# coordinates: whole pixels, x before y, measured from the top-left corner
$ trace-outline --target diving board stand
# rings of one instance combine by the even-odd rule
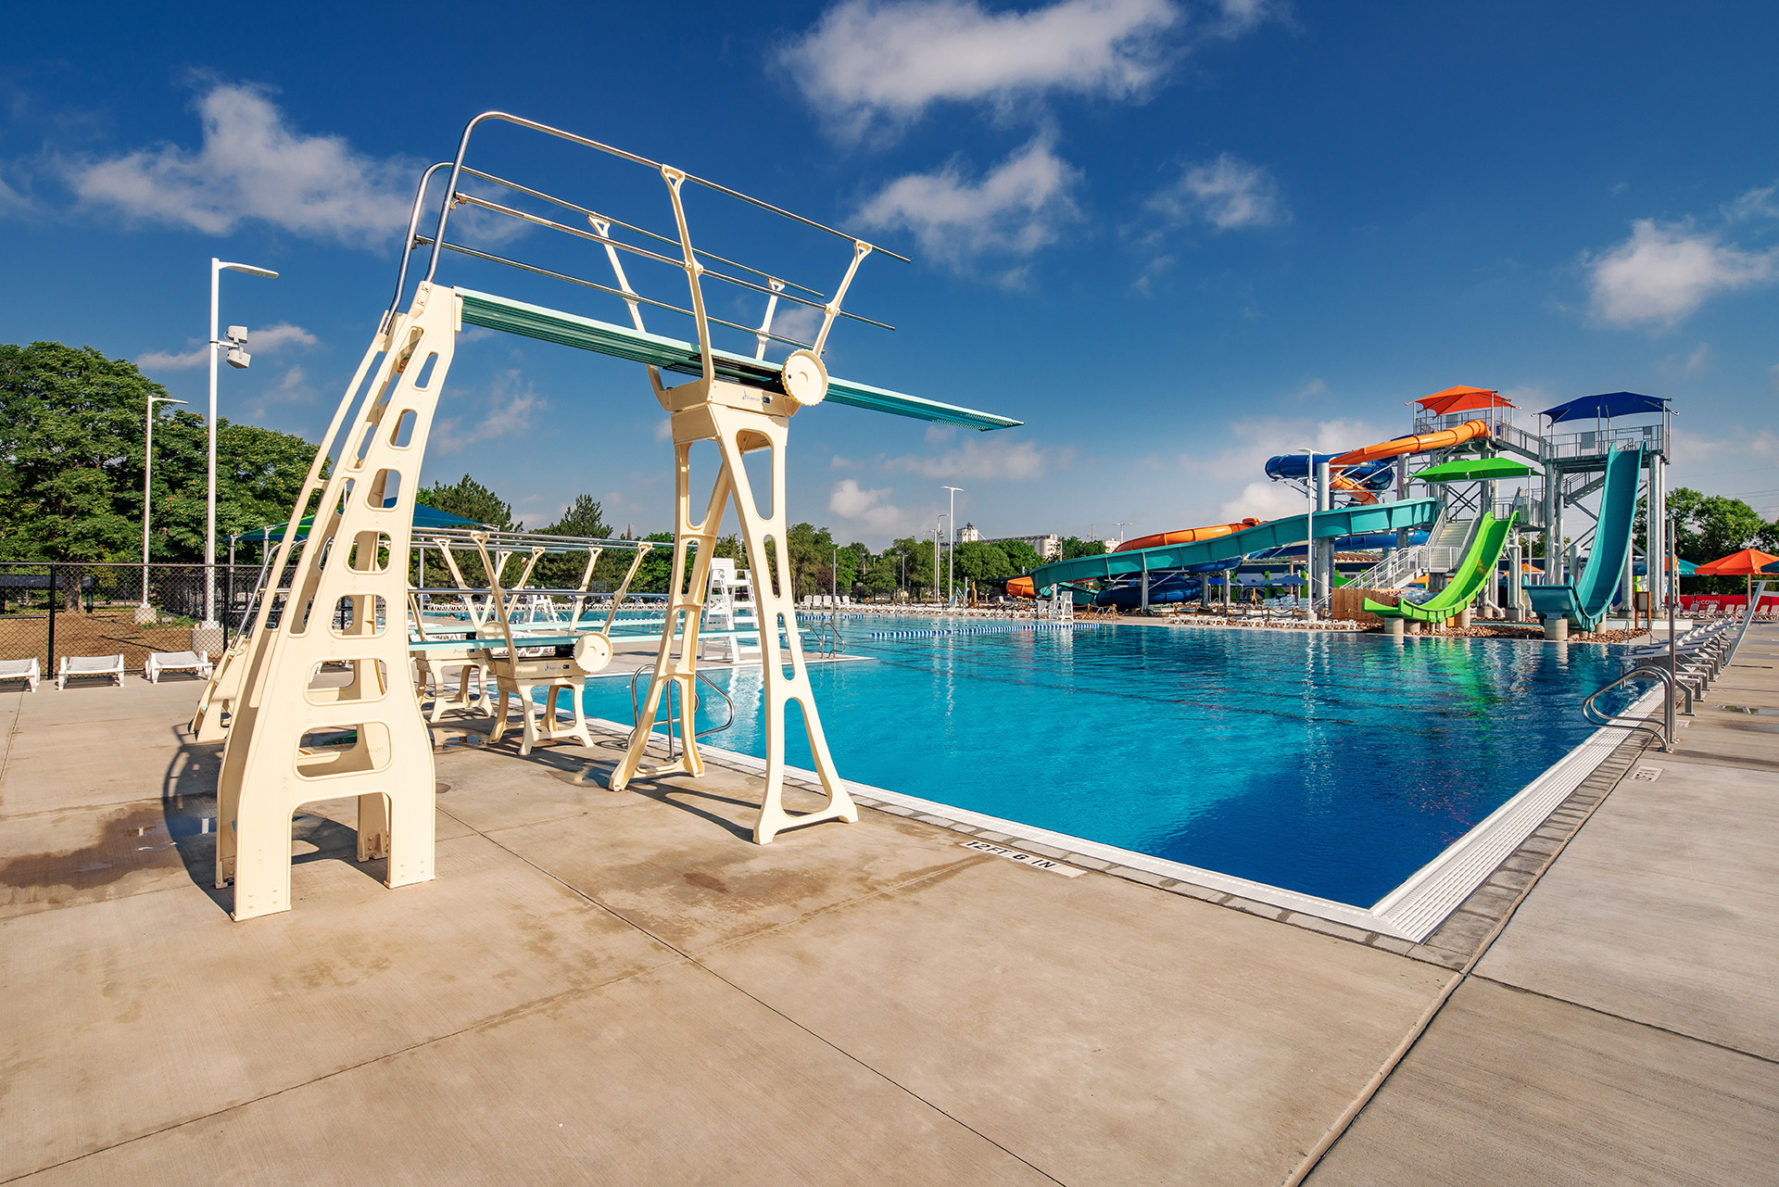
[[[640,363],[671,426],[676,465],[672,582],[649,693],[610,785],[620,791],[637,777],[702,774],[695,729],[697,646],[712,553],[726,510],[733,505],[752,570],[763,670],[768,774],[754,836],[762,844],[791,826],[858,816],[827,747],[795,624],[786,529],[786,454],[790,417],[824,402],[990,431],[1019,421],[829,376],[822,355],[839,320],[891,328],[843,308],[845,296],[867,256],[895,253],[686,172],[572,133],[500,112],[485,112],[465,126],[455,158],[426,169],[415,197],[392,300],[325,433],[267,572],[267,588],[289,594],[260,598],[247,642],[227,664],[230,719],[219,782],[217,886],[233,883],[236,920],[288,910],[291,900],[291,817],[304,803],[346,796],[358,801],[358,860],[387,859],[384,881],[393,888],[433,878],[435,770],[430,734],[408,672],[413,507],[433,418],[464,326],[487,328]],[[664,189],[673,229],[667,233],[475,168],[465,160],[477,133],[495,126],[587,150],[583,166],[649,172]],[[693,244],[686,192],[780,220],[831,249],[841,278],[827,293]],[[506,267],[608,301],[627,325],[438,280],[446,255],[473,268]],[[796,816],[782,806],[785,715],[793,703],[801,713],[826,802]],[[677,684],[685,747],[677,760],[647,768],[642,763],[665,690]],[[509,242],[531,251],[582,252],[602,260],[600,280],[502,255]],[[721,462],[708,490],[692,488],[691,448],[712,441]],[[625,261],[683,288],[677,303],[633,286]],[[683,338],[647,327],[644,312],[689,324]],[[766,453],[765,489],[755,491],[743,459]],[[589,407],[578,430],[591,436],[610,432],[600,409]],[[737,295],[764,306],[759,322],[736,321]],[[427,250],[425,274],[408,289],[414,251]],[[725,286],[721,317],[705,300],[710,285]],[[493,224],[528,232],[517,239],[486,232]],[[297,524],[312,510],[312,529],[299,542]],[[431,234],[421,232],[421,216],[435,212]],[[321,677],[344,664],[344,681]],[[786,327],[818,324],[797,338]],[[509,631],[505,651],[525,643]],[[478,217],[451,223],[462,207]],[[727,334],[740,350],[712,342]],[[612,191],[634,200],[633,184]]]

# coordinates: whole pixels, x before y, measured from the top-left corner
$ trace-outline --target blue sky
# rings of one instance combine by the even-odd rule
[[[1779,516],[1779,350],[1771,330],[1779,284],[1779,140],[1772,61],[1779,11],[1766,4],[1291,5],[1260,0],[1077,0],[1025,5],[881,2],[432,8],[412,16],[388,6],[179,6],[32,6],[12,15],[0,65],[0,234],[7,274],[0,340],[58,339],[133,358],[176,395],[201,405],[210,255],[277,268],[281,280],[224,277],[223,320],[252,328],[253,369],[222,374],[223,415],[319,437],[390,296],[407,206],[421,167],[451,153],[469,116],[496,107],[602,139],[844,227],[915,260],[868,259],[846,305],[898,328],[837,327],[829,367],[850,378],[1021,417],[1024,429],[960,434],[829,404],[792,421],[789,513],[874,545],[930,527],[956,484],[959,516],[989,534],[1133,534],[1295,509],[1297,497],[1264,481],[1264,457],[1300,445],[1344,449],[1407,431],[1405,401],[1457,383],[1496,387],[1531,410],[1590,392],[1626,389],[1673,397],[1678,412],[1676,482],[1741,497]],[[614,524],[655,531],[671,523],[671,448],[640,367],[485,332],[465,336],[442,401],[425,479],[474,473],[540,526],[580,491],[602,499]],[[488,142],[499,168],[595,200],[607,176],[515,136]],[[624,311],[605,298],[514,283],[511,291],[615,321]],[[539,232],[502,241],[515,255],[549,265],[559,246]],[[650,228],[672,229],[665,202],[614,188]],[[760,252],[743,222],[712,214],[706,226]],[[461,266],[440,279],[491,288],[501,277]],[[793,278],[829,286],[828,264]]]

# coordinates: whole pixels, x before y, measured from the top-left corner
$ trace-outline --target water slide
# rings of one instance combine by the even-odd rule
[[[1338,538],[1357,534],[1429,527],[1438,517],[1439,500],[1427,498],[1322,511],[1311,515],[1290,516],[1206,539],[1058,561],[1036,568],[1030,578],[1034,592],[1046,594],[1059,583],[1098,580],[1148,573],[1152,575],[1222,561],[1235,562],[1252,553],[1312,539]]]
[[[1164,545],[1190,543],[1232,534],[1258,525],[1261,521],[1254,518],[1247,518],[1239,522],[1159,533],[1136,538],[1120,543],[1113,551],[1139,550]]]
[[[1596,630],[1608,611],[1619,585],[1631,547],[1643,451],[1639,448],[1615,451],[1607,461],[1599,516],[1590,552],[1578,580],[1568,584],[1530,585],[1523,588],[1540,619],[1566,617],[1575,628],[1589,632]]]
[[[1455,446],[1490,435],[1487,422],[1473,419],[1448,429],[1427,433],[1406,435],[1338,454],[1316,456],[1316,462],[1327,461],[1333,471],[1331,485],[1335,491],[1347,494],[1360,504],[1377,503],[1375,491],[1388,486],[1393,478],[1391,469],[1382,463],[1397,457]],[[1287,454],[1273,457],[1266,464],[1266,473],[1273,478],[1303,478],[1309,473],[1309,454]]]
[[[1451,577],[1449,583],[1430,600],[1420,604],[1404,601],[1395,606],[1382,605],[1368,598],[1363,601],[1363,610],[1384,617],[1398,617],[1422,622],[1439,623],[1456,616],[1469,607],[1493,578],[1517,515],[1511,515],[1505,520],[1496,519],[1490,512],[1480,517],[1472,546]]]

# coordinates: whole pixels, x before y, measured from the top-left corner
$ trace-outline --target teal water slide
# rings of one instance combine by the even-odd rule
[[[1235,562],[1250,554],[1311,539],[1321,540],[1370,532],[1432,526],[1439,514],[1439,502],[1435,499],[1419,499],[1317,512],[1278,519],[1238,532],[1208,540],[1057,561],[1034,570],[1031,576],[1037,593],[1042,597],[1059,584],[1160,572],[1222,561]]]
[[[1614,451],[1607,460],[1600,512],[1593,540],[1583,571],[1573,583],[1525,586],[1525,591],[1539,619],[1565,617],[1579,630],[1593,632],[1605,617],[1620,584],[1631,547],[1642,461],[1642,448]]]

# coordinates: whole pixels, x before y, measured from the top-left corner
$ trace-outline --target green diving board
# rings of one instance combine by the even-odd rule
[[[702,375],[702,357],[698,347],[692,343],[467,289],[457,289],[464,323],[595,352],[684,374]],[[827,399],[836,403],[928,421],[950,423],[985,431],[1018,426],[1020,421],[830,376]],[[713,360],[718,378],[781,392],[781,364],[714,349]]]
[[[1266,522],[1242,531],[1206,540],[1057,561],[1034,569],[1031,575],[1037,593],[1042,594],[1060,584],[1160,572],[1222,561],[1237,562],[1244,556],[1284,545],[1305,542],[1312,533],[1317,540],[1381,531],[1432,526],[1441,508],[1436,499],[1417,499],[1316,512],[1313,516],[1299,515]]]

